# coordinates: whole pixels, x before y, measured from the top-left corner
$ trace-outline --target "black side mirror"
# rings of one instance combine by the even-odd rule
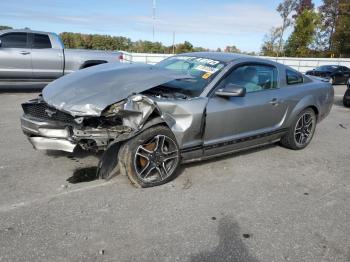
[[[246,88],[230,83],[229,83],[223,89],[219,89],[214,93],[218,96],[225,97],[244,97],[246,93]]]

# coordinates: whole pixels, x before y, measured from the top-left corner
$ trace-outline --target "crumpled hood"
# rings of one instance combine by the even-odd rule
[[[49,84],[44,88],[42,93],[44,101],[49,105],[59,110],[67,112],[74,116],[99,116],[106,107],[122,100],[133,94],[141,92],[163,84],[176,79],[192,78],[188,75],[178,73],[174,71],[149,65],[139,64],[129,64],[107,63],[102,65],[96,66],[78,71],[63,77]]]

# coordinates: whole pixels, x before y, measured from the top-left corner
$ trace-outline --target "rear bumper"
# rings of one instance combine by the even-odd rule
[[[69,127],[65,126],[58,122],[52,122],[39,120],[28,117],[24,115],[21,118],[21,124],[22,130],[26,136],[27,135],[28,139],[35,149],[42,150],[59,150],[69,152],[73,152],[78,143],[71,140],[71,132]]]

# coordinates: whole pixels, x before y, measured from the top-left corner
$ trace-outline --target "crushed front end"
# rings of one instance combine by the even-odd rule
[[[59,150],[69,152],[73,152],[77,145],[86,150],[105,150],[110,143],[118,138],[122,140],[123,136],[128,136],[133,130],[132,128],[124,125],[121,117],[114,114],[108,116],[90,117],[74,117],[69,114],[51,107],[39,95],[39,97],[22,104],[24,113],[21,119],[21,126],[23,131],[35,149],[44,150]]]

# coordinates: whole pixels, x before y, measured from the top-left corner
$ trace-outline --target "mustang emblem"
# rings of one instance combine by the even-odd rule
[[[58,112],[56,111],[54,111],[49,109],[45,109],[45,113],[50,117],[51,117]]]

